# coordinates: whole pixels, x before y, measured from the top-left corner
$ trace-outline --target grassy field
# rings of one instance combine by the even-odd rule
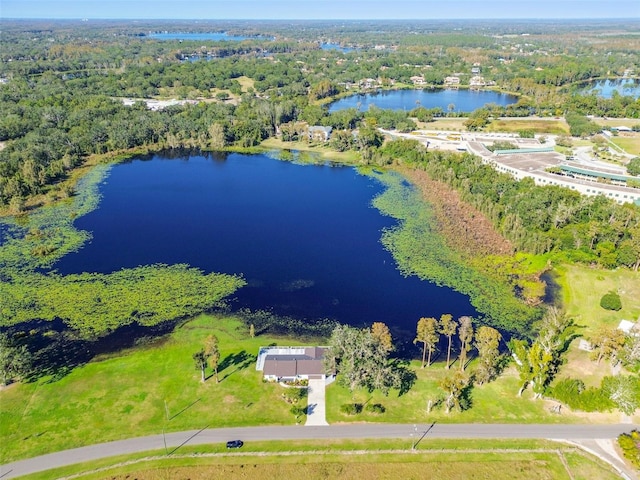
[[[454,423],[481,423],[485,422],[504,423],[577,423],[584,420],[577,416],[550,414],[549,409],[552,404],[542,400],[534,401],[529,390],[520,397],[516,397],[519,387],[517,371],[509,368],[497,381],[471,389],[471,408],[462,412],[445,413],[443,407],[434,407],[429,413],[426,406],[430,400],[434,403],[443,395],[437,383],[447,374],[443,361],[421,370],[419,362],[412,363],[417,375],[417,381],[413,388],[403,395],[393,392],[386,396],[380,392],[357,391],[353,392],[334,383],[327,388],[327,419],[329,423],[354,422],[391,422],[404,423],[408,422],[429,423],[433,422]],[[387,411],[382,415],[363,411],[359,414],[351,416],[340,412],[340,406],[347,403],[382,404]],[[592,419],[605,421],[611,418],[607,415],[596,415]],[[457,364],[451,368],[459,368]]]
[[[74,476],[85,480],[106,478],[115,479],[133,478],[147,480],[175,478],[206,479],[264,478],[285,479],[302,476],[307,479],[370,479],[421,478],[430,479],[505,478],[504,472],[509,472],[509,478],[563,479],[588,480],[595,478],[606,480],[618,478],[609,466],[573,447],[548,441],[436,440],[423,441],[413,452],[403,440],[388,440],[382,441],[363,440],[359,441],[316,441],[296,442],[295,446],[287,442],[250,443],[241,452],[225,453],[217,446],[185,447],[169,458],[163,457],[161,452],[151,452],[87,463],[27,476],[24,480],[36,480]]]
[[[576,317],[577,323],[584,326],[583,334],[587,336],[591,334],[597,326],[602,324],[617,325],[621,319],[636,320],[640,317],[640,273],[625,269],[609,271],[577,265],[564,265],[557,269],[560,275],[558,279],[563,291],[563,302],[568,314]],[[602,296],[611,290],[615,291],[620,295],[622,302],[622,309],[618,312],[603,309],[599,304]]]
[[[483,130],[489,132],[505,132],[514,133],[523,130],[532,130],[539,134],[551,134],[564,135],[569,133],[568,126],[564,120],[551,118],[547,119],[535,118],[503,118],[494,120]],[[417,121],[419,129],[436,130],[448,130],[465,132],[467,129],[464,124],[467,118],[443,118],[438,118],[431,122],[426,123]]]
[[[1,462],[94,443],[161,432],[164,426],[168,432],[194,428],[270,424],[294,424],[288,405],[281,398],[281,386],[263,383],[259,372],[255,371],[255,356],[260,345],[282,342],[279,338],[265,337],[249,338],[247,330],[238,320],[202,316],[184,325],[169,337],[148,346],[108,358],[100,358],[74,370],[63,379],[53,382],[45,377],[33,383],[11,385],[0,392],[0,436],[3,446],[0,452]],[[201,347],[206,336],[215,332],[219,339],[221,350],[220,384],[211,378],[204,384],[200,382],[200,373],[195,369],[192,354]]]
[[[635,133],[631,135],[619,136],[615,136],[610,139],[612,143],[626,151],[627,153],[635,155],[640,155],[640,133]]]
[[[606,271],[578,265],[564,265],[557,269],[559,275],[558,280],[562,287],[564,307],[569,315],[575,318],[581,337],[588,339],[600,325],[617,326],[621,319],[636,321],[640,316],[640,274],[626,269],[620,269],[613,271]],[[574,340],[566,356],[566,361],[559,372],[558,379],[569,377],[582,379],[587,386],[597,387],[604,376],[611,375],[611,368],[609,362],[603,362],[599,365],[590,359],[590,353],[578,349],[578,340]],[[622,309],[616,312],[603,309],[599,304],[601,297],[610,290],[614,290],[620,295],[622,302]],[[636,416],[636,421],[640,416]]]
[[[241,76],[236,79],[240,84],[242,89],[242,92],[248,92],[250,88],[251,89],[254,88],[254,80],[248,77],[244,76]]]
[[[435,130],[442,130],[463,131],[463,132],[467,130],[463,123],[468,119],[466,118],[446,118],[438,118],[431,122],[417,122],[418,128],[422,129]]]
[[[261,345],[313,344],[313,340],[298,339],[294,341],[271,337],[250,338],[246,328],[237,319],[202,316],[185,324],[170,336],[134,350],[95,360],[70,372],[66,377],[56,381],[44,378],[32,383],[13,385],[0,391],[0,436],[4,448],[0,449],[0,463],[89,444],[157,433],[210,427],[295,424],[295,418],[289,411],[290,405],[282,400],[283,388],[276,384],[262,382],[260,372],[255,371],[255,355]],[[353,393],[335,384],[327,388],[327,415],[329,423],[361,421],[384,422],[421,422],[572,423],[585,421],[579,415],[558,415],[550,413],[546,402],[532,400],[529,391],[521,398],[515,396],[518,388],[516,372],[509,370],[496,382],[474,389],[471,396],[473,408],[465,412],[445,414],[440,407],[427,414],[426,403],[439,397],[437,382],[445,373],[441,362],[423,370],[413,363],[418,378],[411,390],[399,397],[397,390],[387,396],[359,391]],[[213,378],[202,384],[191,357],[211,332],[219,337],[222,355],[219,385]],[[364,413],[349,418],[339,411],[341,404],[355,401],[381,403],[388,411],[380,415]],[[606,414],[589,417],[589,422],[606,421],[616,418]]]
[[[631,128],[635,125],[640,125],[640,119],[634,118],[611,118],[595,117],[591,120],[597,124],[602,126],[611,127],[626,126]]]
[[[284,142],[276,137],[272,137],[261,142],[262,147],[275,150],[295,150],[301,152],[307,152],[327,161],[335,161],[350,164],[356,163],[360,161],[360,156],[359,152],[354,151],[338,152],[322,144],[316,143],[310,143],[305,141],[289,142]],[[299,160],[305,161],[304,157]]]
[[[509,132],[516,133],[523,130],[532,130],[538,134],[548,134],[565,135],[569,133],[569,127],[563,119],[557,119],[551,118],[547,119],[531,118],[502,118],[493,121],[484,129],[489,132]]]

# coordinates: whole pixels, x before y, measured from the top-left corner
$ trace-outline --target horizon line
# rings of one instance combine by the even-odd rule
[[[163,18],[119,17],[12,17],[0,17],[0,22],[8,20],[79,20],[83,21],[94,20],[115,20],[138,21],[291,21],[295,20],[302,21],[377,21],[381,22],[398,21],[409,21],[407,22],[440,20],[451,21],[467,21],[490,20],[500,21],[519,20],[587,20],[614,21],[631,21],[640,20],[640,15],[636,17],[486,17],[464,18],[449,17],[433,18],[332,18],[201,18],[173,18],[169,17]]]

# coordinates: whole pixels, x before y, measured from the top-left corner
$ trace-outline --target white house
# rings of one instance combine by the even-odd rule
[[[321,141],[325,142],[329,140],[331,135],[332,130],[332,126],[309,126],[308,129],[309,140],[316,141]]]

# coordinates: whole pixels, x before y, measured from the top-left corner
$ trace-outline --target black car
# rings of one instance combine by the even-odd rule
[[[226,446],[228,448],[239,448],[243,446],[243,441],[239,440],[238,440],[227,441]]]

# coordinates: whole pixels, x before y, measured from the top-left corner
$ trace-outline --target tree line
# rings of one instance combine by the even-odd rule
[[[431,317],[420,318],[417,323],[414,344],[421,344],[421,369],[431,367],[434,354],[440,353],[442,336],[446,339],[444,368],[447,373],[439,382],[440,393],[436,397],[425,399],[427,413],[433,408],[440,406],[448,413],[455,410],[462,411],[470,408],[473,388],[496,380],[509,364],[513,365],[519,376],[518,389],[513,391],[513,396],[521,396],[527,388],[531,388],[534,399],[553,398],[573,408],[588,411],[604,411],[616,408],[631,415],[640,405],[640,378],[636,375],[622,375],[604,378],[601,386],[586,389],[581,381],[569,378],[554,382],[561,369],[569,344],[580,335],[574,319],[555,307],[549,307],[535,327],[536,334],[532,340],[513,338],[506,340],[498,330],[486,325],[478,325],[472,317],[464,316],[454,320],[451,314],[444,314],[438,319]],[[370,328],[360,328],[343,325],[336,325],[328,342],[329,348],[325,358],[325,367],[328,374],[337,374],[337,382],[351,390],[364,389],[368,391],[379,390],[387,394],[393,389],[401,395],[407,392],[418,380],[414,372],[404,363],[394,356],[394,341],[388,328],[383,322],[374,322]],[[603,357],[622,364],[634,373],[640,368],[640,336],[625,334],[613,328],[603,328],[590,339],[593,346],[592,360],[599,362]],[[347,414],[357,413],[363,405],[344,405],[342,409]],[[458,353],[455,361],[451,359],[452,345]]]
[[[606,268],[623,266],[637,270],[640,266],[640,208],[630,203],[621,205],[603,196],[583,196],[571,190],[555,186],[536,186],[531,179],[515,180],[509,175],[497,172],[490,166],[483,164],[480,159],[472,155],[428,150],[415,140],[395,140],[385,144],[379,151],[380,155],[424,170],[433,178],[449,185],[458,191],[463,199],[485,214],[493,223],[496,229],[512,242],[519,250],[536,254],[552,253],[565,260],[598,264]]]

